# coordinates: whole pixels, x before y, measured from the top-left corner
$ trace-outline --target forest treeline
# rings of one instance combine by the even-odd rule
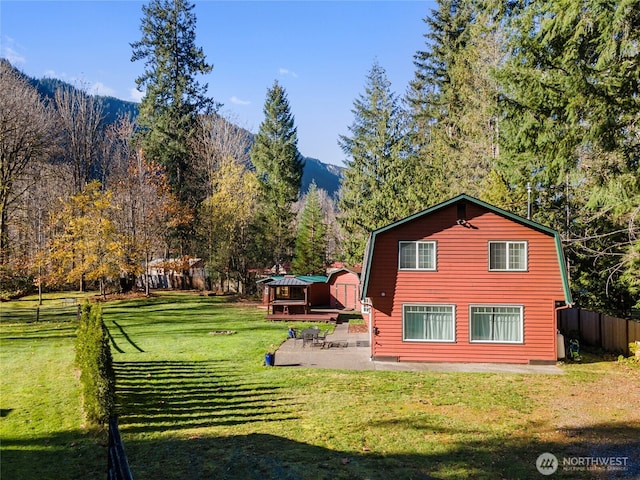
[[[302,192],[303,158],[298,150],[295,119],[284,88],[276,82],[267,88],[263,120],[254,139],[218,114],[219,104],[207,95],[208,86],[199,84],[198,77],[213,70],[196,41],[195,5],[185,0],[152,0],[142,8],[141,39],[131,44],[133,61],[144,62],[144,72],[136,81],[144,94],[137,117],[123,115],[114,122],[106,122],[102,101],[80,90],[59,88],[47,101],[6,61],[0,62],[1,130],[0,238],[1,292],[15,292],[93,282],[103,291],[130,288],[134,278],[144,276],[152,259],[162,258],[175,270],[187,269],[190,258],[204,258],[213,283],[227,289],[230,281],[243,293],[255,288],[255,271],[291,264],[293,273],[321,273],[332,261],[360,264],[369,232],[463,192],[557,230],[561,234],[574,299],[583,307],[626,317],[640,304],[640,244],[638,226],[640,206],[640,0],[522,0],[506,1],[437,0],[435,8],[425,14],[424,44],[414,53],[415,76],[399,95],[391,86],[383,66],[375,60],[352,107],[353,119],[347,134],[336,139],[347,158],[338,195],[334,198],[314,185]]]

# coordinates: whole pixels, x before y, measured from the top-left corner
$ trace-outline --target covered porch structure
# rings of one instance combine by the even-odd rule
[[[334,321],[337,316],[335,312],[326,311],[329,303],[329,288],[325,276],[301,276],[287,275],[262,281],[264,285],[264,292],[263,301],[267,308],[267,320],[305,320]]]
[[[311,305],[310,298],[310,282],[301,279],[293,276],[287,276],[269,283],[268,311],[271,315],[300,314],[309,314]]]

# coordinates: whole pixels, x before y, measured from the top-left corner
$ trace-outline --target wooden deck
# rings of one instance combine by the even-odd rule
[[[302,321],[331,322],[335,322],[338,317],[338,312],[312,312],[307,314],[297,314],[293,313],[287,314],[283,313],[267,314],[265,318],[272,321]]]

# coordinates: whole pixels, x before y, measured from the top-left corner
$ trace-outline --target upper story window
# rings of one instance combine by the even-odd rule
[[[432,241],[399,241],[399,270],[436,270],[436,243]]]
[[[527,271],[527,242],[523,241],[489,241],[489,271]]]

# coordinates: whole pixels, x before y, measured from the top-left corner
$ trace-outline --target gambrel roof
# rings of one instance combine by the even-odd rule
[[[451,205],[457,204],[459,202],[467,202],[475,204],[503,217],[515,222],[553,237],[555,241],[556,251],[557,257],[562,278],[562,282],[566,304],[573,304],[568,279],[562,246],[560,237],[558,232],[550,228],[538,223],[506,211],[475,198],[465,194],[461,194],[451,199],[436,205],[375,230],[370,235],[365,250],[361,281],[362,283],[362,297],[363,301],[367,292],[373,254],[377,236],[382,233],[396,228],[404,224],[429,215]]]

